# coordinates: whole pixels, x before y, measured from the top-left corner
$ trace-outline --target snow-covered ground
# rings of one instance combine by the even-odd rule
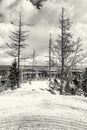
[[[1,93],[0,96],[0,130],[87,130],[87,98],[78,96],[62,96],[58,94],[54,95],[51,94],[45,89],[48,88],[48,84],[47,81],[33,81],[31,84],[27,83],[22,84],[21,87],[13,91],[9,90]]]

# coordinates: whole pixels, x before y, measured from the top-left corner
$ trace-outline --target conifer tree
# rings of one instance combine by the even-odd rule
[[[15,59],[12,64],[9,71],[9,77],[8,75],[9,80],[9,84],[12,90],[13,90],[15,86],[17,86],[18,83],[19,73],[17,65],[16,59]]]
[[[19,87],[21,77],[20,68],[20,62],[21,54],[22,50],[26,47],[27,43],[26,45],[26,41],[29,37],[29,32],[30,31],[26,30],[24,22],[22,22],[22,17],[20,12],[19,22],[18,20],[18,26],[17,24],[15,25],[14,23],[14,28],[15,30],[11,32],[10,36],[9,37],[10,41],[11,42],[7,43],[7,45],[11,50],[8,54],[12,56],[12,57],[16,57],[17,59],[18,73],[19,71],[18,76],[19,74],[18,78],[18,82],[17,87]]]
[[[87,68],[86,68],[84,73],[82,77],[82,88],[85,96],[87,96]]]
[[[65,90],[64,85],[64,81],[68,82],[67,83],[67,88],[69,85],[69,83],[72,77],[71,70],[75,65],[81,61],[86,57],[87,57],[87,55],[82,53],[81,44],[81,39],[79,38],[78,37],[76,41],[73,40],[73,34],[71,33],[71,29],[72,23],[70,19],[71,18],[68,18],[65,14],[65,10],[66,9],[62,8],[62,12],[59,17],[59,33],[55,43],[54,42],[53,49],[53,55],[57,57],[55,58],[58,59],[58,66],[62,67],[61,68],[60,76],[61,82],[60,93],[62,94]]]

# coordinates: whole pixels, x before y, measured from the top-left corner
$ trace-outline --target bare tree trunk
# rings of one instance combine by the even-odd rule
[[[19,44],[18,55],[18,83],[17,87],[19,88],[20,82],[20,46]]]
[[[17,86],[19,89],[20,83],[20,77],[21,79],[20,74],[20,46],[21,40],[20,42],[21,36],[20,37],[21,33],[21,14],[20,12],[20,16],[19,27],[19,41],[18,45],[19,43],[18,48],[18,82]]]
[[[65,86],[63,86],[64,80],[64,54],[63,50],[64,52],[64,47],[63,34],[63,25],[64,17],[63,19],[64,15],[64,9],[62,7],[62,30],[61,34],[62,32],[61,37],[62,35],[61,40],[61,47],[62,45],[61,50],[61,60],[62,60],[61,64],[62,62],[61,67],[61,83],[60,94],[62,94],[64,89],[63,87]]]
[[[49,47],[49,86],[50,88],[51,78],[51,34],[50,34]]]

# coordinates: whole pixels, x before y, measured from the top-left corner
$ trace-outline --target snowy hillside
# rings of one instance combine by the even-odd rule
[[[87,130],[87,98],[83,97],[75,96],[60,96],[59,94],[53,95],[49,93],[46,89],[48,86],[47,82],[45,81],[33,81],[32,84],[27,83],[23,84],[22,84],[21,88],[17,89],[13,91],[9,90],[0,94],[0,130]]]

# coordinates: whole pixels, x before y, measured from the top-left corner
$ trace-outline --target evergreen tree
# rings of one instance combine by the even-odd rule
[[[85,96],[87,96],[87,68],[86,68],[84,73],[82,77],[82,88]]]
[[[9,77],[8,75],[9,80],[9,84],[12,90],[13,90],[15,86],[17,86],[18,83],[19,73],[17,65],[16,59],[15,59],[12,64],[9,71]]]

